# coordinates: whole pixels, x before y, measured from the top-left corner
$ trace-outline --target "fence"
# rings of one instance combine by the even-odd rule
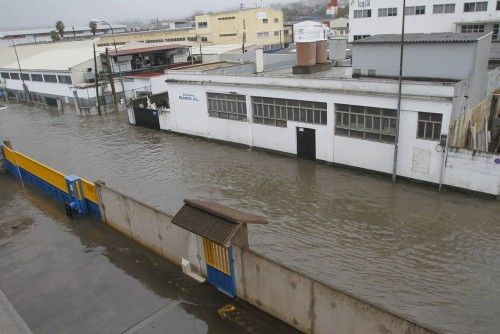
[[[55,200],[64,203],[71,201],[71,199],[64,174],[37,161],[19,152],[13,150],[7,146],[3,144],[2,149],[5,159],[5,167],[10,173],[19,178],[24,182],[28,182],[34,185],[46,193]],[[92,182],[82,179],[83,195],[87,205],[90,214],[99,219],[101,218],[96,191],[96,187]]]

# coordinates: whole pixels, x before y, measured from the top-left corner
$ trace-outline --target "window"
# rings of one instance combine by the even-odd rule
[[[21,79],[26,81],[30,81],[30,75],[26,73],[22,73],[21,75]]]
[[[58,75],[58,79],[59,83],[64,84],[72,84],[71,76],[63,75]]]
[[[354,35],[353,37],[354,41],[360,40],[364,38],[370,37],[370,35]]]
[[[257,37],[261,38],[266,37],[270,36],[269,35],[269,33],[267,32],[259,32],[261,33],[257,33]]]
[[[198,28],[206,28],[208,27],[208,23],[206,22],[198,22]]]
[[[191,42],[196,41],[197,41],[197,37],[188,37],[187,40],[189,41],[193,41]]]
[[[207,93],[208,108],[208,112],[210,117],[220,118],[234,120],[242,121],[246,121],[247,119],[246,99],[244,95],[232,94]]]
[[[497,1],[496,6],[496,10],[500,10],[500,1]]]
[[[287,127],[287,121],[291,121],[325,125],[327,124],[327,103],[296,100],[275,98],[257,97],[252,97],[252,107],[253,123],[283,127]]]
[[[42,82],[43,80],[43,78],[41,74],[31,74],[31,80],[34,81]]]
[[[231,33],[229,34],[221,34],[218,36],[223,37],[232,37],[236,36],[236,33]]]
[[[203,42],[207,42],[208,40],[208,38],[206,37],[201,37],[201,41]]]
[[[486,11],[488,2],[486,1],[482,2],[468,2],[464,3],[464,12],[475,12]]]
[[[378,16],[381,17],[393,16],[397,16],[397,8],[395,7],[393,8],[380,8],[378,11]]]
[[[365,9],[361,10],[354,10],[354,18],[364,18],[371,17],[371,9]]]
[[[231,20],[235,19],[235,16],[230,16],[226,17],[219,17],[218,20]]]
[[[43,78],[44,82],[57,83],[57,79],[56,75],[45,75],[44,73]]]
[[[10,78],[14,80],[19,80],[20,78],[19,73],[10,73]]]
[[[462,33],[481,33],[485,31],[485,25],[479,25],[475,24],[477,25],[462,25],[461,30]]]
[[[268,19],[266,18],[261,21],[265,24],[269,23],[268,22]]]
[[[279,18],[274,18],[274,23],[279,23]]]
[[[396,125],[396,110],[353,105],[335,104],[335,114],[336,118],[335,123],[335,135],[345,136],[368,140],[390,143],[395,143]]]
[[[421,139],[432,140],[440,140],[441,132],[442,118],[442,114],[419,112],[418,117],[417,138]]]
[[[9,73],[3,72],[1,74],[1,78],[6,79],[10,79],[10,77]]]
[[[424,15],[425,13],[425,6],[411,6],[405,8],[405,15]]]
[[[433,6],[433,13],[436,14],[445,14],[454,13],[455,11],[455,4],[453,3],[449,3],[451,4],[438,4]]]
[[[499,27],[500,25],[498,24],[494,24],[493,29],[493,31],[492,40],[497,41],[499,40]]]
[[[275,31],[274,34],[274,36],[280,36],[280,31]]]

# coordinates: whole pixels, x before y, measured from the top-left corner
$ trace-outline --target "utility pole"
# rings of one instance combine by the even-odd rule
[[[111,60],[109,56],[109,50],[106,46],[105,52],[106,56],[107,69],[109,74],[110,82],[115,108],[118,108],[118,104],[115,87],[114,83],[114,79],[112,70],[111,65]]]
[[[27,101],[29,104],[30,100],[29,91],[25,83],[23,74],[19,59],[15,43],[12,39],[10,41],[12,42],[13,48],[14,49],[20,75],[21,80],[23,89],[26,94],[27,98]]]
[[[246,32],[243,32],[242,45],[242,54],[246,53],[245,52],[246,35]]]
[[[405,20],[405,8],[406,0],[403,0],[402,17],[401,41],[400,50],[400,64],[399,71],[398,94],[398,99],[396,121],[396,129],[394,150],[393,171],[392,177],[392,181],[395,183],[397,179],[398,151],[400,122],[401,112],[402,87],[403,71],[404,49]]]
[[[98,90],[99,83],[98,85],[97,61],[96,54],[96,47],[94,42],[93,46],[94,56],[94,64],[95,82],[95,87],[97,106],[99,116],[101,114],[100,109],[99,88]]]

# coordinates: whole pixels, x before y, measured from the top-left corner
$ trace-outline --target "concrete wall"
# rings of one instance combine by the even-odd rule
[[[371,333],[399,333],[403,334],[418,333],[433,333],[423,327],[367,302],[310,278],[296,271],[264,257],[252,251],[233,245],[235,274],[238,296],[274,316],[307,333]],[[206,276],[206,265],[202,238],[171,223],[171,216],[116,191],[100,182],[96,182],[97,193],[99,197],[102,220],[113,228],[169,260],[179,265],[182,258],[186,258],[199,273]]]
[[[237,295],[243,299],[306,333],[385,333],[434,333],[432,331],[392,313],[358,298],[315,280],[252,251],[233,246],[235,254],[235,262],[237,285]]]
[[[490,194],[500,196],[500,164],[494,161],[500,159],[500,155],[481,153],[465,150],[453,150],[448,153],[445,171],[444,184]]]
[[[473,75],[476,64],[476,47],[479,45],[475,43],[410,43],[405,45],[404,52],[404,61],[403,76],[408,77],[435,78],[440,79],[461,80],[469,77]],[[352,65],[353,69],[361,69],[361,74],[367,76],[369,70],[375,70],[377,76],[397,77],[399,73],[400,47],[399,43],[389,43],[363,44],[353,43],[352,48]],[[488,57],[488,53],[484,57],[487,66]]]
[[[123,234],[155,252],[161,256],[176,264],[180,265],[183,258],[188,259],[191,263],[194,269],[203,274],[206,274],[206,265],[204,261],[204,251],[202,238],[171,223],[171,216],[109,188],[100,182],[96,182],[96,186],[100,201],[101,216],[104,222]]]

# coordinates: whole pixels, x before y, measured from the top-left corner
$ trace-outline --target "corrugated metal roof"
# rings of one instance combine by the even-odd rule
[[[125,55],[129,55],[141,53],[159,51],[176,49],[183,48],[189,48],[189,46],[178,44],[169,44],[167,45],[153,46],[136,48],[132,49],[118,50],[117,54],[114,50],[109,52],[110,56],[114,56],[116,55],[120,56]]]
[[[474,42],[488,34],[486,33],[473,33],[469,34],[455,33],[432,33],[428,34],[420,33],[414,34],[405,34],[405,43],[461,43]],[[381,34],[364,38],[353,42],[353,44],[389,43],[401,43],[401,34]]]
[[[268,222],[262,217],[242,212],[226,206],[217,203],[204,201],[192,200],[185,200],[185,204],[172,219],[172,223],[178,226],[203,237],[216,243],[222,245],[227,246],[232,238],[243,224],[264,224]]]

